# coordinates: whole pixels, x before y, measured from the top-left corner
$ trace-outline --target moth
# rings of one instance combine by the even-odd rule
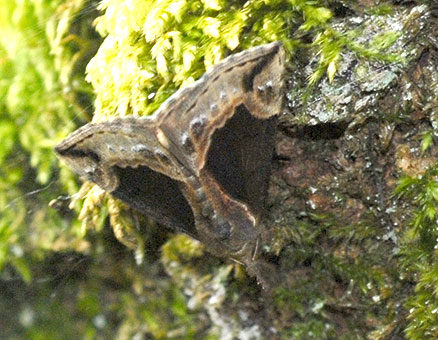
[[[115,197],[172,230],[185,233],[204,243],[209,251],[220,257],[230,257],[246,265],[248,272],[258,277],[262,284],[267,284],[263,276],[263,268],[255,258],[259,238],[264,229],[261,221],[269,181],[277,119],[283,105],[284,51],[280,41],[246,50],[230,56],[217,64],[194,83],[176,92],[151,116],[121,118],[98,124],[88,124],[75,131],[55,148],[57,155],[74,171],[85,179],[95,183]]]

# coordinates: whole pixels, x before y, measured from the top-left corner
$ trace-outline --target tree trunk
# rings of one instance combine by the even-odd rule
[[[438,337],[437,301],[434,294],[437,280],[434,261],[436,246],[435,196],[419,201],[418,196],[427,191],[427,185],[415,182],[419,176],[428,179],[434,189],[435,177],[431,173],[438,150],[433,144],[436,131],[438,76],[437,49],[438,15],[425,6],[399,9],[389,16],[345,17],[334,24],[339,31],[355,28],[361,31],[361,44],[370,44],[389,32],[400,34],[399,39],[386,52],[400,57],[404,62],[384,62],[371,58],[366,60],[351,50],[342,54],[333,83],[323,78],[307,97],[303,96],[308,75],[318,56],[299,55],[291,61],[288,83],[287,112],[283,115],[278,129],[276,149],[268,201],[269,213],[267,221],[272,237],[264,246],[264,256],[274,264],[281,277],[281,283],[269,294],[257,291],[255,282],[244,290],[229,286],[227,297],[221,295],[222,284],[198,287],[211,298],[201,304],[209,313],[212,323],[220,329],[221,339],[249,339],[255,338],[330,339],[434,339]],[[423,217],[424,206],[429,207],[429,215]],[[191,288],[193,298],[201,293]]]

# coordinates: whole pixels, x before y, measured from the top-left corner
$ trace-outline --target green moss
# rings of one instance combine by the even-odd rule
[[[335,337],[335,333],[332,327],[322,320],[313,319],[312,321],[306,322],[296,322],[292,328],[282,333],[282,339],[295,339],[299,340],[312,339],[318,339],[322,340],[327,339],[331,339]],[[348,339],[353,340],[353,337]]]
[[[421,144],[421,149],[423,153],[433,145],[434,141],[434,135],[433,131],[428,131],[423,134]]]
[[[374,59],[386,62],[404,62],[405,60],[397,53],[388,53],[387,49],[394,44],[402,34],[398,32],[389,31],[374,37],[373,41],[367,44],[360,43],[356,42],[363,32],[357,29],[341,32],[331,28],[328,28],[317,35],[313,43],[314,48],[316,48],[320,57],[318,66],[309,79],[310,85],[314,85],[326,72],[330,81],[332,82],[337,71],[337,66],[341,59],[341,54],[346,50],[350,50],[359,56],[368,59]]]
[[[184,234],[177,234],[162,247],[162,256],[165,263],[169,263],[173,261],[184,262],[189,261],[194,258],[198,258],[203,256],[203,246],[197,241]]]
[[[406,176],[401,178],[394,193],[400,197],[409,199],[414,204],[415,208],[410,226],[406,231],[406,237],[408,242],[415,242],[421,245],[424,250],[426,250],[429,255],[433,254],[433,250],[436,244],[438,233],[435,227],[438,205],[438,183],[435,178],[438,174],[438,166],[435,165],[428,169],[424,174],[420,174],[415,177]]]
[[[384,3],[376,6],[369,6],[371,7],[367,8],[367,12],[372,15],[381,15],[379,16],[389,15],[393,14],[394,10],[394,8],[393,6],[389,4]]]
[[[232,51],[276,40],[283,40],[287,46],[292,46],[292,40],[288,39],[287,34],[298,12],[295,8],[309,10],[308,20],[328,20],[320,17],[319,13],[310,13],[310,8],[314,8],[312,1],[291,1],[295,6],[287,1],[253,1],[242,5],[233,1],[196,1],[192,0],[172,1],[140,1],[128,2],[115,0],[105,2],[100,6],[106,13],[97,22],[97,29],[105,38],[100,50],[88,67],[88,77],[97,93],[95,120],[99,120],[109,116],[133,114],[146,115],[151,113],[178,88],[187,84],[198,78],[210,67]]]
[[[310,213],[298,215],[298,220],[288,221],[289,227],[283,227],[279,232],[283,242],[289,245],[281,250],[281,257],[286,261],[281,270],[288,273],[283,286],[275,291],[275,308],[278,320],[288,320],[287,325],[282,332],[284,338],[309,339],[365,339],[365,334],[378,329],[383,333],[391,328],[397,308],[392,302],[397,297],[400,286],[395,258],[388,257],[391,248],[379,240],[383,238],[381,227],[372,213],[364,214],[359,223],[349,224],[344,222],[342,216],[323,213]]]
[[[411,222],[404,232],[401,250],[401,263],[403,267],[403,277],[412,280],[415,284],[415,293],[408,297],[405,305],[408,312],[408,324],[405,331],[408,338],[413,340],[426,339],[435,339],[438,335],[438,290],[437,242],[438,238],[438,232],[436,226],[436,218],[438,210],[438,184],[436,180],[438,173],[438,166],[434,165],[424,173],[414,177],[406,176],[401,178],[395,192],[398,196],[408,200],[414,205]]]
[[[76,50],[61,39],[73,34],[73,27],[84,22],[76,17],[87,5],[86,1],[65,2],[55,1],[0,1],[0,107],[2,114],[0,121],[0,208],[2,212],[0,218],[0,271],[8,263],[12,264],[26,281],[30,281],[30,272],[24,259],[27,253],[37,253],[51,247],[56,239],[73,237],[60,229],[67,226],[67,220],[61,220],[60,216],[47,208],[47,202],[66,190],[73,195],[78,189],[75,177],[63,170],[60,177],[62,181],[54,183],[60,167],[52,148],[58,141],[76,127],[75,117],[81,117],[83,106],[77,104],[77,96],[82,97],[82,104],[91,102],[90,86],[85,84],[84,74],[72,67],[77,64]],[[82,41],[93,41],[97,36],[90,34],[91,27],[80,32]],[[46,34],[54,27],[59,27],[56,41]],[[56,47],[57,53],[69,56],[61,60],[52,54]],[[86,14],[81,18],[86,21]],[[66,67],[67,59],[70,67]]]

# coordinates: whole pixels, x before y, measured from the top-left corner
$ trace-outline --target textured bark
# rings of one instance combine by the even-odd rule
[[[394,191],[402,175],[418,176],[435,162],[438,150],[434,145],[422,154],[421,144],[424,134],[436,129],[438,62],[436,34],[438,15],[428,6],[394,8],[394,14],[380,17],[360,14],[360,1],[353,10],[358,17],[346,16],[334,24],[339,31],[356,28],[362,31],[361,43],[370,42],[374,36],[390,31],[401,32],[400,38],[387,51],[405,57],[406,63],[388,63],[359,57],[352,52],[345,52],[333,82],[323,79],[305,100],[301,100],[309,73],[318,56],[299,55],[291,60],[287,111],[282,118],[277,137],[276,154],[270,190],[268,225],[271,231],[265,241],[264,254],[275,266],[281,277],[280,285],[269,294],[258,289],[254,281],[240,281],[238,288],[217,278],[230,267],[223,267],[209,285],[199,285],[196,280],[189,280],[183,285],[194,299],[203,294],[210,298],[197,300],[209,314],[213,325],[217,326],[222,339],[261,339],[265,338],[324,339],[404,339],[411,318],[406,303],[415,293],[414,288],[418,281],[416,274],[406,269],[407,255],[402,250],[410,244],[406,235],[414,207],[410,201],[401,201]],[[181,280],[181,273],[167,267],[169,274]],[[436,335],[431,329],[430,339]]]

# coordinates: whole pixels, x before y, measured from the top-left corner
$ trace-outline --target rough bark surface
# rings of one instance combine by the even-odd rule
[[[438,31],[438,12],[424,6],[396,8],[392,16],[347,16],[336,24],[340,31],[354,27],[363,31],[363,39],[371,41],[375,35],[391,31],[401,32],[401,36],[388,51],[404,57],[405,63],[389,63],[361,58],[352,52],[345,52],[333,84],[323,79],[305,100],[301,100],[306,82],[317,56],[301,55],[292,60],[288,85],[288,105],[279,128],[269,196],[269,215],[266,221],[272,237],[264,246],[264,255],[277,267],[282,283],[268,294],[249,279],[229,283],[231,266],[221,266],[205,284],[198,283],[205,275],[191,273],[166,266],[168,273],[186,289],[192,305],[206,310],[221,339],[394,339],[417,338],[409,331],[416,313],[407,309],[420,279],[411,266],[409,248],[418,245],[409,230],[415,205],[394,194],[398,182],[402,176],[419,176],[434,164],[438,151],[433,145],[422,153],[422,142],[426,133],[435,133],[437,112],[438,50],[436,35]],[[436,338],[438,330],[430,328],[423,338]],[[356,4],[355,13],[360,13],[360,6]]]

